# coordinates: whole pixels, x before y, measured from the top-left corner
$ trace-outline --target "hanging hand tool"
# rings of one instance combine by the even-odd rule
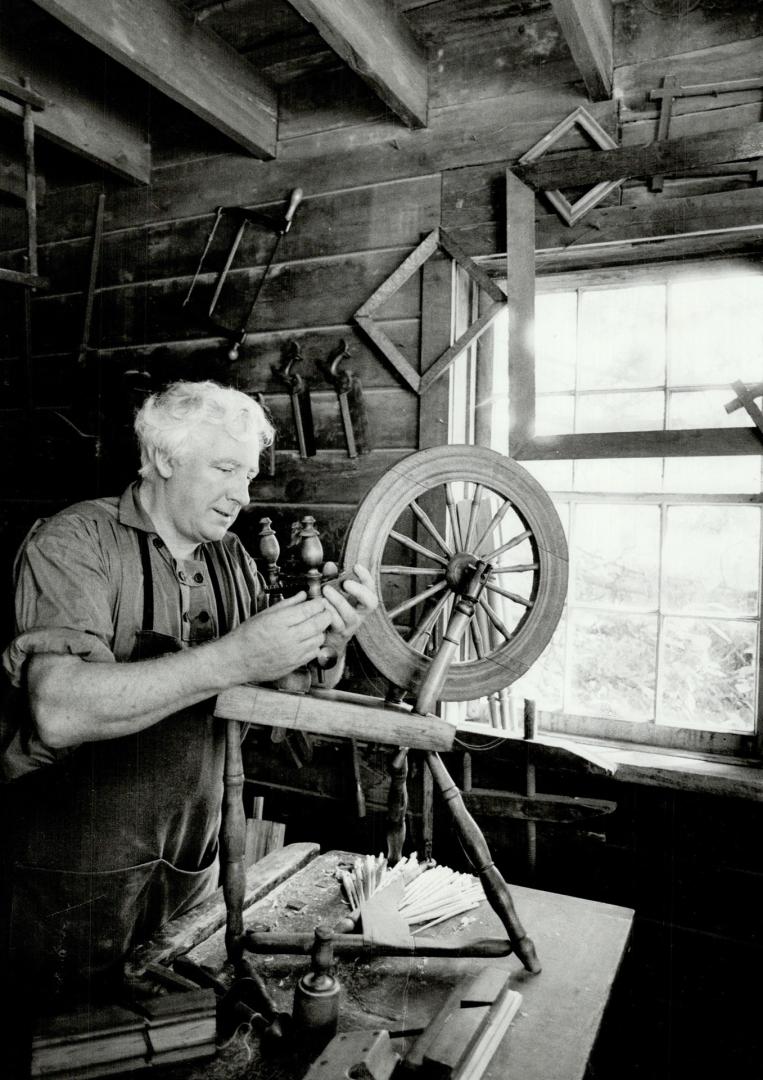
[[[296,210],[303,197],[302,188],[294,188],[282,219],[276,220],[271,216],[239,207],[217,207],[214,221],[188,292],[183,302],[183,307],[189,303],[223,215],[228,215],[238,222],[238,228],[228,251],[224,264],[217,277],[207,313],[207,317],[213,327],[229,340],[228,358],[233,362],[237,359],[246,335],[248,323],[274,260],[283,236],[290,230]],[[214,318],[223,288],[237,251],[249,224],[255,224],[273,231],[276,238],[262,275],[255,289],[244,319],[238,328],[226,326]]]
[[[290,340],[284,351],[284,358],[280,368],[273,368],[274,374],[289,387],[293,418],[300,457],[304,459],[315,455],[316,451],[313,417],[309,389],[303,377],[292,369],[295,364],[303,360],[298,343]]]
[[[350,357],[346,342],[343,338],[338,345],[329,355],[323,367],[327,379],[336,391],[348,456],[354,458],[361,454],[368,452],[368,422],[360,380],[353,372],[339,369],[340,363]]]

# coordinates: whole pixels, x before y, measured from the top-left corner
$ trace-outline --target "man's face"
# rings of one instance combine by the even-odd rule
[[[173,461],[164,488],[164,502],[169,523],[182,541],[197,543],[221,540],[242,508],[249,503],[249,484],[258,474],[259,443],[251,440],[238,441],[217,425],[202,423],[182,448],[179,461]]]

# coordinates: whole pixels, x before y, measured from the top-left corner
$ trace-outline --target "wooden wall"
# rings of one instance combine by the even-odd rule
[[[337,540],[358,500],[392,462],[435,437],[426,410],[349,321],[353,312],[436,224],[445,223],[472,255],[505,250],[504,169],[581,103],[626,144],[649,142],[656,132],[656,113],[646,96],[667,72],[686,82],[744,77],[758,69],[763,19],[756,3],[662,6],[681,15],[659,17],[637,0],[615,5],[615,101],[591,105],[548,5],[525,5],[527,16],[472,3],[443,0],[428,5],[406,4],[409,18],[430,47],[431,117],[427,130],[410,131],[391,119],[354,76],[339,71],[301,79],[282,88],[278,158],[265,164],[239,153],[222,138],[154,95],[143,117],[153,143],[154,170],[148,188],[109,182],[50,187],[40,213],[41,271],[50,276],[51,288],[33,299],[33,368],[28,382],[20,358],[20,297],[6,289],[0,337],[0,442],[7,458],[23,462],[0,480],[0,519],[12,521],[4,555],[34,514],[96,490],[113,490],[133,474],[130,415],[145,389],[175,377],[213,377],[265,393],[280,432],[277,475],[261,479],[243,529],[249,536],[263,508],[286,520],[309,510]],[[759,222],[763,197],[752,173],[726,166],[710,175],[668,179],[661,195],[651,194],[642,180],[631,181],[571,229],[540,199],[536,200],[538,264],[586,262],[587,243],[688,233]],[[232,364],[203,316],[215,273],[204,273],[191,306],[182,306],[217,204],[277,210],[297,185],[306,194],[259,299],[241,358]],[[347,339],[369,408],[372,452],[352,463],[344,453],[335,400],[319,364],[342,337]],[[297,458],[287,395],[272,370],[290,339],[299,342],[316,412],[319,454],[305,463]],[[741,125],[761,118],[761,92],[749,92],[679,102],[672,130],[675,135]],[[84,367],[76,365],[96,195],[106,189],[105,233],[93,334],[99,350]],[[220,313],[236,326],[274,239],[253,229],[240,249]],[[419,359],[421,292],[415,277],[380,312],[385,331],[416,365]],[[7,250],[1,264],[19,266],[20,213],[5,208],[2,217]],[[222,227],[206,267],[217,269],[231,235]],[[28,392],[37,410],[33,424],[22,410]],[[740,237],[716,245],[721,252],[745,242]]]

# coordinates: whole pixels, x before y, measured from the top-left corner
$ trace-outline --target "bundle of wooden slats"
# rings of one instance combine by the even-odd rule
[[[415,853],[409,857],[401,859],[394,867],[389,867],[385,855],[356,858],[351,871],[342,868],[337,874],[342,886],[345,898],[350,907],[350,918],[357,921],[362,903],[370,898],[375,892],[388,886],[394,881],[402,881],[404,885],[403,898],[398,909],[413,933],[418,933],[448,919],[476,908],[486,897],[481,884],[475,876],[454,871],[431,860],[420,863]]]

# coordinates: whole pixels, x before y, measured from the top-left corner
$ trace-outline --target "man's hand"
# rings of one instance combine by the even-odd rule
[[[355,634],[367,616],[373,612],[378,605],[378,600],[369,571],[358,563],[352,569],[358,580],[350,578],[344,580],[341,585],[344,594],[336,586],[329,584],[323,592],[331,618],[325,637],[324,648],[339,656],[343,654],[349,641]]]
[[[326,632],[335,619],[332,608],[322,599],[307,600],[305,591],[282,601],[253,616],[223,639],[234,649],[233,660],[241,672],[232,682],[270,682],[316,659],[324,642]]]

